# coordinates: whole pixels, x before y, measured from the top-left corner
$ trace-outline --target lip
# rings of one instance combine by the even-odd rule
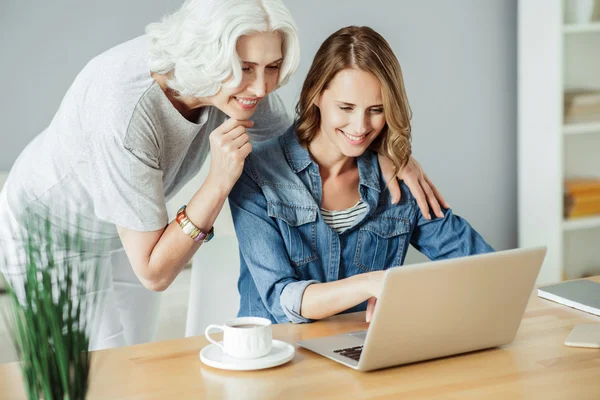
[[[242,97],[240,97],[232,96],[236,104],[241,108],[245,110],[251,110],[255,108],[259,103],[262,99],[263,98]],[[256,101],[256,103],[254,104],[245,104],[238,100],[251,101]]]
[[[343,136],[343,137],[347,143],[353,146],[359,146],[365,143],[367,140],[370,134],[370,132],[365,135],[363,139],[356,141],[349,139],[343,131],[339,129],[336,129],[336,130],[339,134]]]

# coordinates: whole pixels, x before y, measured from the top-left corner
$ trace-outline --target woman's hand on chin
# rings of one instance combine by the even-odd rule
[[[252,150],[252,149],[246,129],[253,126],[253,122],[248,120],[240,121],[232,118],[227,120],[212,132],[209,137],[210,145],[210,153],[211,161],[209,175],[207,181],[214,183],[228,193],[234,185],[240,176],[243,170],[245,160]]]
[[[411,156],[406,166],[403,168],[394,176],[394,166],[390,159],[380,155],[378,157],[384,178],[388,185],[393,203],[396,204],[401,200],[401,193],[398,182],[394,177],[404,181],[415,198],[424,218],[431,219],[430,209],[440,218],[445,217],[440,207],[449,208],[448,204],[432,182],[429,179],[418,162]]]

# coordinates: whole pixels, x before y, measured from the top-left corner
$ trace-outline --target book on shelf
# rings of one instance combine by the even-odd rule
[[[588,89],[584,90],[574,90],[566,91],[564,95],[564,122],[567,124],[594,122],[600,122],[600,90],[593,90]]]
[[[573,177],[565,180],[564,184],[564,188],[565,194],[572,195],[590,194],[591,195],[600,195],[600,177]]]
[[[567,218],[581,217],[585,216],[600,215],[600,178],[574,178],[572,179],[567,179],[564,184],[564,216]]]
[[[582,199],[585,201],[579,201],[576,199],[568,198],[565,200],[566,218],[588,216],[600,214],[600,198],[596,198],[596,200],[592,201],[586,202],[587,199]]]

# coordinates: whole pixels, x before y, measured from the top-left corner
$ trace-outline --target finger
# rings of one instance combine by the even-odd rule
[[[222,134],[225,134],[229,132],[234,129],[234,128],[239,126],[243,126],[247,128],[252,127],[254,123],[252,121],[248,120],[237,120],[233,118],[230,118],[221,124],[215,131],[216,131]]]
[[[224,134],[224,138],[227,140],[234,140],[244,134],[246,134],[246,127],[244,126],[237,126],[227,133]]]
[[[232,140],[232,144],[235,149],[239,149],[244,145],[250,141],[250,138],[248,134],[246,133],[245,133]]]
[[[238,155],[241,157],[239,158],[245,160],[252,150],[252,146],[248,141],[247,143],[240,147],[239,151],[238,149]]]
[[[422,214],[427,220],[431,220],[431,216],[429,212],[429,207],[426,196],[421,185],[418,180],[414,179],[405,180],[405,183],[408,187],[410,191],[416,199],[418,206]]]
[[[387,182],[387,186],[390,193],[392,204],[398,203],[401,197],[400,187],[397,181],[395,172],[395,167],[393,163],[388,158],[378,154],[378,158],[381,170],[384,177],[385,182]]]
[[[366,316],[366,322],[370,322],[374,313],[375,307],[377,300],[375,297],[371,297],[368,301],[367,305]]]
[[[425,176],[425,179],[433,191],[435,196],[438,201],[445,209],[449,209],[450,207],[446,200],[444,198],[438,190],[436,186],[431,182],[427,176]]]
[[[430,208],[436,216],[440,218],[444,218],[444,215],[436,198],[433,191],[427,181],[427,179],[425,179],[420,182],[426,195]]]
[[[373,306],[373,301],[372,303],[373,297],[372,297],[368,299],[367,304],[365,318],[366,316],[366,322],[370,322],[372,316]]]
[[[395,176],[389,181],[388,182],[388,191],[389,189],[392,204],[396,204],[400,201],[401,197],[401,192],[400,188],[399,183]]]

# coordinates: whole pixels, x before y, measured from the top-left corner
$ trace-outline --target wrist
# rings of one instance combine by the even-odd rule
[[[180,226],[185,234],[187,235],[196,242],[201,243],[207,242],[211,240],[214,235],[214,226],[207,230],[199,228],[196,224],[190,220],[186,212],[187,205],[184,205],[179,209],[177,214],[176,221]]]
[[[219,197],[224,199],[228,196],[232,189],[235,183],[228,182],[226,179],[220,178],[209,172],[208,176],[203,185],[204,186]]]
[[[385,271],[374,271],[366,274],[367,284],[366,283],[367,290],[369,297],[379,297],[383,280],[383,278]]]
[[[357,295],[362,299],[367,299],[372,297],[372,291],[373,283],[372,276],[373,272],[364,273],[358,274],[345,279],[348,280],[349,288]]]

